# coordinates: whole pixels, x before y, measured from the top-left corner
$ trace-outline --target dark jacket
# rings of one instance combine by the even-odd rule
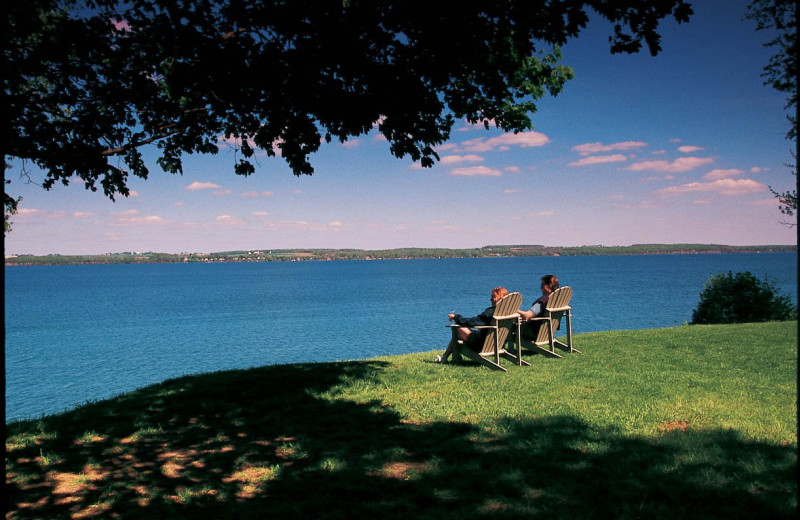
[[[491,325],[495,307],[491,307],[487,308],[480,314],[474,317],[469,318],[465,318],[459,314],[454,314],[453,322],[457,325],[471,328],[476,326]]]

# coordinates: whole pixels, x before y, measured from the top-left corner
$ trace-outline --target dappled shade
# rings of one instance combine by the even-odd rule
[[[381,401],[358,402],[339,397],[344,390],[365,385],[394,366],[381,360],[338,363],[278,366],[184,377],[41,420],[10,425],[6,465],[8,518],[297,518],[461,518],[575,517],[576,511],[597,518],[791,518],[795,511],[782,494],[794,482],[795,448],[748,441],[732,431],[691,431],[682,423],[663,424],[657,440],[632,437],[567,416],[498,418],[500,435],[488,436],[473,425],[461,422],[411,423]],[[708,451],[725,464],[713,468],[705,464],[703,453]],[[714,482],[727,482],[726,486],[707,485],[709,473],[715,474]]]

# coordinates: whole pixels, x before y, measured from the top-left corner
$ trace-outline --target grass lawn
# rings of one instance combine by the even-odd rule
[[[568,354],[561,360],[532,355],[530,368],[507,365],[508,373],[493,372],[478,366],[432,364],[433,352],[349,362],[276,366],[183,377],[54,416],[6,425],[6,519],[51,518],[382,518],[395,519],[549,518],[768,519],[797,517],[797,322],[704,326],[582,334],[574,337],[581,354]]]

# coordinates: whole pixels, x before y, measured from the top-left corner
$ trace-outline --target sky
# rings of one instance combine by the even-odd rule
[[[782,192],[793,188],[791,142],[787,140],[786,96],[763,84],[761,74],[773,51],[763,46],[770,36],[744,17],[749,0],[697,0],[690,23],[661,22],[662,52],[654,58],[646,51],[636,55],[610,55],[607,40],[612,28],[598,19],[563,48],[564,61],[576,74],[558,97],[541,99],[533,116],[534,130],[516,135],[457,122],[448,142],[437,148],[441,161],[432,168],[421,168],[409,159],[394,158],[377,130],[342,143],[324,144],[311,159],[315,175],[295,177],[280,158],[259,157],[256,173],[246,178],[233,174],[236,155],[225,144],[217,156],[185,156],[183,176],[160,172],[154,154],[146,153],[151,178],[130,180],[131,196],[112,201],[77,182],[47,190],[19,179],[19,163],[5,174],[12,182],[9,194],[24,197],[5,243],[5,254],[100,254],[131,251],[177,253],[314,248],[387,249],[409,247],[473,248],[488,245],[537,244],[552,246],[625,245],[648,243],[706,243],[736,245],[796,244],[797,229],[786,225],[769,187]],[[41,174],[33,171],[30,178],[41,181]]]

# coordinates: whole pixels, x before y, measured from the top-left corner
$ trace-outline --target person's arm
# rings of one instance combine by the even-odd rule
[[[460,326],[471,327],[490,324],[494,310],[494,306],[486,309],[480,314],[477,316],[469,318],[465,318],[458,314],[454,314],[453,319],[454,323]]]
[[[531,310],[524,310],[520,309],[518,312],[523,319],[526,320],[532,319],[534,316],[534,312]]]

